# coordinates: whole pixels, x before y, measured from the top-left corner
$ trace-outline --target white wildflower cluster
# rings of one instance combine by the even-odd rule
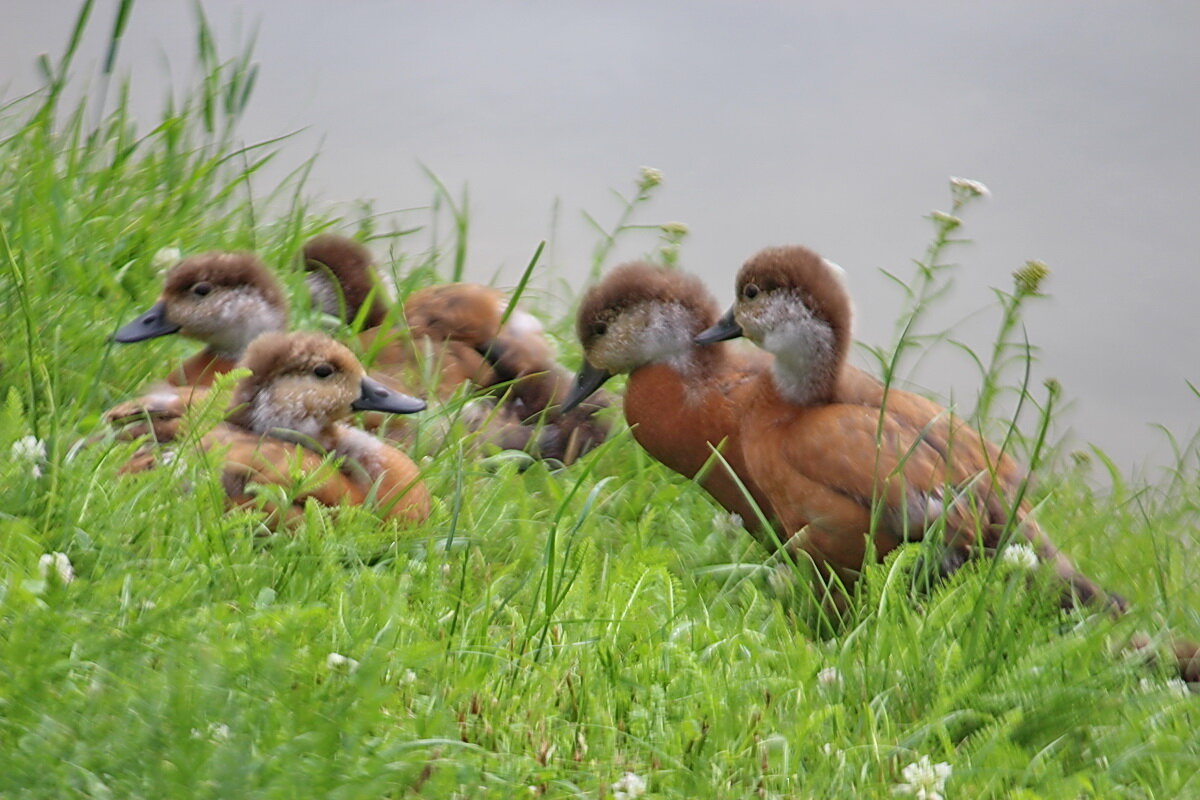
[[[643,166],[640,171],[639,189],[645,191],[661,184],[664,179],[663,173],[659,170],[653,167]]]
[[[1003,563],[1022,569],[1029,570],[1035,569],[1040,564],[1036,551],[1028,544],[1009,544],[1004,549],[1002,555]]]
[[[11,456],[14,461],[29,464],[33,477],[37,478],[43,476],[41,465],[46,461],[47,451],[44,441],[32,435],[28,435],[13,442],[10,451]]]
[[[43,579],[48,579],[52,571],[56,573],[60,582],[65,585],[70,583],[76,578],[72,563],[67,555],[61,552],[44,553],[39,560],[39,570]]]
[[[817,677],[818,682],[821,686],[831,688],[839,688],[843,683],[843,678],[839,670],[835,667],[828,667],[818,672]]]
[[[181,250],[177,247],[166,247],[157,251],[152,258],[152,266],[156,272],[162,273],[169,269],[182,259],[182,255]]]
[[[952,773],[952,767],[947,762],[932,763],[928,756],[922,756],[920,760],[905,767],[901,772],[905,782],[893,786],[893,794],[914,797],[918,800],[944,800],[943,792],[945,783]]]
[[[191,738],[197,740],[206,739],[215,743],[228,741],[232,737],[232,732],[228,725],[219,722],[209,723],[206,732],[196,728],[191,729],[190,734]]]
[[[353,673],[359,668],[360,664],[357,660],[335,652],[330,652],[326,658],[326,666],[329,670],[349,673]]]
[[[632,772],[625,772],[621,778],[609,786],[616,800],[627,800],[640,797],[645,794],[647,787],[646,780]]]
[[[992,194],[985,184],[979,181],[955,176],[951,176],[950,181],[952,188],[956,191],[968,197],[987,197]]]

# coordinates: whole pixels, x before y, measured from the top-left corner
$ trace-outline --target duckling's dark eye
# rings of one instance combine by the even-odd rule
[[[759,288],[754,284],[747,284],[743,289],[742,295],[746,299],[752,299],[759,294]]]
[[[208,295],[212,290],[212,285],[207,282],[200,282],[195,284],[191,287],[191,291],[194,295],[203,297]]]
[[[596,336],[602,336],[606,333],[608,328],[607,323],[600,321],[592,323],[591,328],[591,332]]]
[[[317,377],[323,379],[330,377],[335,371],[333,366],[327,363],[323,363],[316,366],[313,370],[313,374]]]

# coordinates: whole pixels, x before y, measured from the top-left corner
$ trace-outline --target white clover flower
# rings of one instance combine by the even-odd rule
[[[335,652],[330,652],[326,659],[326,667],[332,671],[343,671],[349,673],[353,673],[359,668],[360,664],[357,660]]]
[[[47,455],[46,444],[41,440],[31,434],[14,441],[11,447],[11,454],[14,459],[24,461],[37,462],[44,461]]]
[[[1032,570],[1038,566],[1039,560],[1036,552],[1030,545],[1022,544],[1010,544],[1003,549],[1002,558],[1004,563],[1021,569]]]
[[[724,532],[734,532],[741,531],[743,527],[743,521],[740,515],[735,513],[715,512],[712,519],[712,527],[716,530]]]
[[[947,762],[931,763],[929,756],[922,756],[920,760],[905,767],[901,772],[906,782],[893,786],[893,793],[899,795],[910,795],[919,800],[944,800],[942,793],[946,781],[952,772],[952,767]]]
[[[664,176],[661,171],[653,167],[643,166],[640,171],[640,176],[639,187],[643,190],[659,185],[663,182]]]
[[[173,266],[182,259],[182,254],[180,249],[176,247],[167,247],[157,251],[152,258],[151,264],[156,271],[161,273]]]
[[[623,776],[617,781],[613,783],[610,787],[616,800],[626,800],[630,798],[637,798],[645,794],[647,786],[646,782],[643,778],[632,772],[625,772]]]
[[[10,452],[14,461],[30,464],[31,473],[36,479],[42,476],[41,464],[45,462],[47,455],[47,449],[44,441],[32,435],[28,435],[13,442]]]
[[[232,737],[231,729],[223,723],[211,723],[208,727],[209,738],[214,741],[227,741]]]
[[[664,233],[674,237],[681,237],[685,236],[690,232],[690,228],[686,223],[680,222],[669,222],[661,224],[660,229]]]
[[[835,688],[842,685],[843,679],[839,670],[835,667],[828,667],[818,672],[817,677],[818,683],[823,686]]]
[[[956,189],[961,190],[964,194],[974,197],[987,197],[992,194],[985,184],[979,181],[955,176],[950,176],[950,184]]]
[[[43,578],[48,578],[52,569],[56,572],[62,584],[70,584],[75,578],[75,573],[72,565],[67,555],[61,552],[45,553],[39,558],[39,569]]]
[[[416,682],[418,677],[415,671],[411,669],[406,669],[402,674],[399,681],[401,685],[410,685]]]

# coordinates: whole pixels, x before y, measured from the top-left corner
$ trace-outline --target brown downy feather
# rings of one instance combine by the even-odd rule
[[[387,295],[377,272],[372,255],[366,247],[352,239],[334,234],[322,234],[311,239],[303,246],[302,255],[314,301],[326,313],[339,318],[348,323],[355,321],[370,299],[362,325],[364,329],[376,327],[384,323],[389,307]]]

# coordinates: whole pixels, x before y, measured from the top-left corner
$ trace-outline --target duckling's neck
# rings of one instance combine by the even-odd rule
[[[844,358],[844,348],[838,340],[832,328],[816,317],[810,316],[773,329],[764,336],[762,346],[775,356],[772,372],[774,383],[781,396],[793,404],[810,405],[829,401],[833,395]]]
[[[662,364],[683,375],[689,375],[715,355],[693,342],[693,329],[700,327],[695,325],[682,307],[670,305],[658,309],[648,317],[646,326],[639,334],[638,361],[642,365]]]
[[[216,357],[238,360],[250,343],[262,333],[283,330],[287,324],[286,312],[270,303],[256,291],[240,290],[229,293],[222,303],[211,325],[203,337],[208,351]]]

